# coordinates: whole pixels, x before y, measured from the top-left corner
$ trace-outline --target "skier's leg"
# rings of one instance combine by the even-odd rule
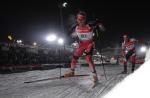
[[[95,66],[92,60],[92,59],[93,45],[95,44],[91,43],[87,46],[86,51],[86,60],[89,66],[89,68],[92,73],[93,79],[95,83],[96,81],[97,83],[98,79],[96,71]]]
[[[134,72],[135,68],[136,57],[135,52],[131,57],[132,66],[131,71]]]
[[[122,73],[123,74],[127,74],[127,64],[129,57],[128,53],[124,58],[123,65],[124,63],[124,69]]]
[[[74,53],[72,58],[71,62],[70,66],[71,64],[70,71],[64,74],[65,77],[69,77],[74,76],[75,72],[75,69],[78,58],[83,54],[84,50],[82,47],[80,47],[76,49]]]
[[[93,80],[95,83],[98,79],[96,71],[95,66],[93,63],[92,59],[92,55],[87,55],[86,58],[86,60],[89,66],[89,68],[92,74]]]
[[[124,63],[124,72],[126,75],[127,71],[127,60],[125,60]]]

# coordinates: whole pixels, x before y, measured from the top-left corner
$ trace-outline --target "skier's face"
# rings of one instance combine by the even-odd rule
[[[77,17],[77,21],[78,25],[84,25],[86,21],[86,17],[82,15],[78,14]]]

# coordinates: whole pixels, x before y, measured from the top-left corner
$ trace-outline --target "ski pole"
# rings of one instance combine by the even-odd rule
[[[103,62],[103,60],[102,55],[100,50],[101,59],[103,68],[104,75],[106,80],[107,80],[106,72]]]

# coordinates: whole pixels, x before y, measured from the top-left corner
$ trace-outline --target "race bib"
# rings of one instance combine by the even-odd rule
[[[93,37],[93,32],[87,32],[85,33],[77,33],[78,36],[80,40],[91,40]]]

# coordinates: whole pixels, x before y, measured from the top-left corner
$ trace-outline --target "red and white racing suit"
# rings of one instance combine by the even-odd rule
[[[135,41],[132,41],[130,38],[127,42],[123,42],[122,45],[122,51],[124,58],[124,68],[125,72],[127,69],[127,62],[129,59],[132,63],[132,71],[134,71],[135,63],[136,59],[135,48]]]
[[[71,69],[75,69],[75,66],[79,57],[82,56],[82,55],[85,51],[86,55],[86,60],[89,65],[89,67],[91,71],[91,72],[96,74],[95,66],[94,65],[92,59],[92,51],[94,46],[93,35],[93,28],[91,27],[87,24],[88,25],[86,25],[82,27],[76,26],[75,30],[75,34],[76,32],[78,39],[79,37],[79,47],[77,48],[76,49],[73,54],[73,57],[71,63]]]

